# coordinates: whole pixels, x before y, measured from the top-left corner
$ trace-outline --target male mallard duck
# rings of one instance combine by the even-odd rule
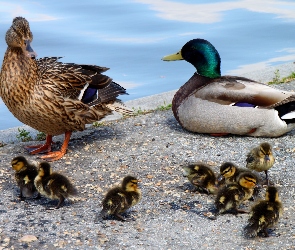
[[[210,193],[214,194],[217,192],[216,181],[216,177],[214,173],[210,167],[207,164],[198,162],[198,163],[193,164],[183,167],[184,172],[183,176],[188,178],[189,181],[196,187],[204,191],[209,194]]]
[[[15,169],[15,179],[20,189],[20,194],[19,196],[21,200],[25,197],[32,197],[35,192],[37,191],[34,185],[34,180],[38,173],[37,168],[33,164],[29,164],[26,158],[22,156],[19,156],[12,159],[11,164],[14,171]],[[38,199],[39,197],[39,193],[37,197]]]
[[[138,186],[138,180],[134,177],[130,176],[126,176],[123,180],[121,186],[110,189],[107,193],[105,197],[102,202],[103,208],[100,214],[97,216],[96,221],[106,218],[109,215],[114,215],[118,219],[123,221],[127,220],[119,214],[122,213],[139,202],[141,198],[141,192]]]
[[[211,43],[203,39],[193,39],[185,44],[179,53],[162,58],[166,61],[181,60],[183,59],[195,66],[197,72],[178,90],[173,99],[172,104],[172,108],[175,117],[180,124],[186,129],[193,132],[204,133],[209,133],[215,135],[230,134],[234,134],[254,136],[275,137],[279,136],[291,130],[295,127],[295,93],[278,90],[261,83],[243,77],[231,76],[221,76],[220,67],[221,60],[218,52]]]
[[[80,65],[72,63],[64,63],[58,62],[59,57],[47,57],[36,60],[36,54],[32,49],[30,45],[32,41],[33,37],[28,21],[22,17],[16,17],[6,34],[6,42],[8,46],[4,58],[0,79],[0,94],[4,103],[17,119],[37,130],[47,134],[45,145],[41,145],[29,147],[32,154],[43,152],[48,152],[48,154],[42,157],[48,160],[59,160],[66,152],[72,131],[81,131],[85,129],[85,125],[97,121],[110,114],[113,110],[125,113],[131,112],[117,101],[116,97],[122,94],[126,94],[125,89],[119,85],[113,82],[111,78],[101,73],[109,69],[108,68],[91,65]],[[52,136],[61,134],[65,133],[65,139],[60,151],[55,152],[51,152]]]
[[[38,170],[38,174],[35,179],[34,182],[35,186],[39,193],[50,199],[58,199],[59,201],[56,207],[56,209],[58,209],[64,201],[68,197],[77,195],[77,191],[75,187],[73,185],[68,178],[58,173],[53,173],[50,164],[47,162],[41,162],[39,165]]]
[[[276,188],[270,185],[267,189],[265,196],[265,200],[259,201],[253,206],[251,210],[250,215],[247,226],[244,229],[244,234],[247,238],[256,237],[259,232],[264,233],[265,237],[269,237],[267,230],[270,226],[271,227],[277,223],[279,219],[283,212],[283,207],[278,195],[278,192]]]
[[[230,210],[235,214],[240,213],[245,213],[245,211],[243,210],[238,209],[238,207],[242,202],[247,200],[252,197],[254,189],[255,186],[257,181],[257,177],[253,174],[249,172],[244,172],[239,175],[237,183],[230,184],[225,186],[219,190],[217,196],[215,200],[215,205],[217,210],[216,215],[224,213]]]
[[[262,143],[257,147],[254,147],[247,155],[246,161],[247,163],[246,167],[255,171],[260,172],[264,171],[265,172],[267,185],[269,184],[268,175],[268,170],[274,165],[275,159],[272,152],[272,147],[269,143],[266,142]]]

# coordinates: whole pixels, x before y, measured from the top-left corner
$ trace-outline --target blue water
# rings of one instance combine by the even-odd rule
[[[285,1],[274,0],[267,4],[265,1],[236,0],[228,1],[217,0],[213,1],[175,0],[139,0],[83,1],[79,0],[65,1],[56,0],[36,1],[25,0],[4,1],[0,0],[0,11],[1,15],[0,24],[0,55],[4,55],[6,49],[5,34],[15,16],[22,16],[28,19],[34,36],[33,47],[39,57],[48,56],[63,56],[62,61],[89,64],[94,64],[109,67],[108,75],[128,90],[129,95],[121,97],[124,101],[176,89],[184,83],[194,72],[194,68],[189,64],[183,61],[175,62],[164,62],[160,59],[165,55],[177,52],[188,40],[199,37],[209,40],[218,50],[222,59],[221,69],[223,74],[231,74],[238,75],[252,70],[263,69],[268,66],[292,61],[295,57],[294,30],[295,16],[295,2],[291,0]],[[1,101],[0,106],[0,130],[21,125],[7,110],[5,105]]]

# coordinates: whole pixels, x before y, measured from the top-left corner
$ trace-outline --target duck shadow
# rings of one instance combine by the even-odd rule
[[[175,210],[181,210],[186,212],[189,213],[195,214],[203,218],[205,218],[211,220],[215,220],[216,218],[215,214],[216,212],[215,206],[212,204],[205,205],[198,201],[191,201],[187,202],[179,202],[181,203],[176,202],[172,202],[168,203],[170,207],[170,209]],[[202,207],[200,209],[196,208],[198,207]]]

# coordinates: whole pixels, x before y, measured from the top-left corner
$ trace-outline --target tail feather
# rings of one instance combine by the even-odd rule
[[[254,223],[249,223],[249,224],[245,226],[244,231],[244,236],[247,238],[251,238],[256,237],[259,231],[260,231],[259,224],[258,222]]]
[[[76,187],[71,184],[71,186],[70,184],[67,188],[67,191],[70,196],[77,196],[78,195],[78,191]]]
[[[131,109],[130,109],[123,104],[123,103],[116,101],[117,102],[107,104],[106,107],[113,111],[119,112],[119,113],[128,115],[132,115],[134,111]]]
[[[111,83],[111,84],[104,88],[98,90],[98,100],[99,98],[101,102],[106,102],[114,100],[120,95],[125,94],[129,94],[125,91],[127,90],[118,84],[114,82]]]

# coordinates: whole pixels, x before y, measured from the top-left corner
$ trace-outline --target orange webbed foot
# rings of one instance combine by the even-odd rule
[[[55,161],[60,159],[64,156],[66,152],[58,151],[54,151],[56,152],[50,152],[47,154],[39,157],[42,159],[44,159],[48,161]]]
[[[46,143],[43,145],[36,145],[28,146],[24,147],[29,151],[30,154],[45,153],[51,152],[51,144],[53,143],[52,141],[52,137],[51,135],[47,135],[46,139]]]
[[[65,138],[62,146],[60,151],[50,152],[45,155],[40,157],[42,159],[46,159],[48,161],[55,161],[61,159],[65,154],[67,150],[68,144],[71,136],[71,132],[66,132],[65,134]]]

